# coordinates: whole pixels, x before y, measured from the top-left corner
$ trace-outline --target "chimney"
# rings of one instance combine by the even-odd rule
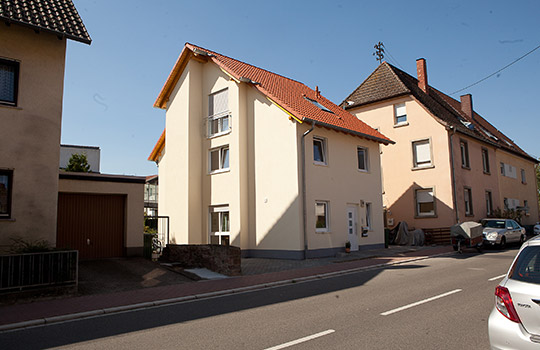
[[[460,96],[460,98],[461,110],[471,119],[469,120],[474,120],[472,97],[472,95],[470,94]]]
[[[423,90],[424,92],[428,93],[427,86],[428,88],[427,74],[426,61],[424,58],[420,58],[416,60],[417,66],[417,72],[418,84],[419,88]]]

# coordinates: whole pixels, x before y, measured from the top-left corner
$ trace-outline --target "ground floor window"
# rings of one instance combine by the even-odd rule
[[[470,216],[474,215],[473,214],[472,196],[472,192],[471,188],[464,187],[464,195],[465,211],[465,215]]]
[[[316,218],[316,232],[325,232],[329,231],[328,209],[329,203],[325,201],[317,201],[316,204],[315,208]]]
[[[229,245],[230,241],[230,223],[229,206],[212,206],[209,213],[210,229],[210,243],[213,244]]]
[[[491,216],[493,212],[492,195],[491,191],[486,191],[485,193],[486,209],[486,213],[489,217],[490,214]]]
[[[415,195],[416,193],[416,208],[417,216],[435,216],[435,206],[433,188],[426,188],[424,189],[417,189]]]
[[[0,170],[0,218],[11,218],[11,204],[12,190],[13,170]]]
[[[372,213],[372,204],[370,203],[365,203],[366,208],[365,213],[366,216],[365,219],[367,229],[370,230],[372,229],[372,221],[371,217]]]

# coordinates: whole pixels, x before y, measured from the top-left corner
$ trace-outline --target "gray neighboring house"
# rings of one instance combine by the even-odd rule
[[[66,145],[62,144],[60,150],[60,160],[59,167],[62,169],[66,169],[70,159],[73,154],[82,154],[86,155],[88,162],[90,166],[90,172],[99,173],[100,171],[100,148],[95,146]]]

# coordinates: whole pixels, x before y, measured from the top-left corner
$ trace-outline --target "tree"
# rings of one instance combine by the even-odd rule
[[[84,154],[78,154],[74,153],[76,154],[72,154],[71,158],[70,158],[67,166],[66,171],[77,172],[89,172],[90,170],[90,166],[88,163],[87,156]]]

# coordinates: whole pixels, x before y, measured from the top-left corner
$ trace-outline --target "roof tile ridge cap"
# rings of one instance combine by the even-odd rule
[[[288,80],[298,83],[302,84],[302,82],[296,80],[282,75],[263,68],[254,65],[237,59],[231,57],[202,47],[197,45],[186,42],[186,44],[198,49],[209,52],[217,57],[221,56],[222,57],[235,61],[239,63],[244,64],[268,73]]]
[[[372,77],[380,68],[385,62],[383,62],[372,71],[368,76],[368,77],[364,79],[364,81],[354,89],[340,104],[340,106],[347,102],[348,99],[355,93]]]

